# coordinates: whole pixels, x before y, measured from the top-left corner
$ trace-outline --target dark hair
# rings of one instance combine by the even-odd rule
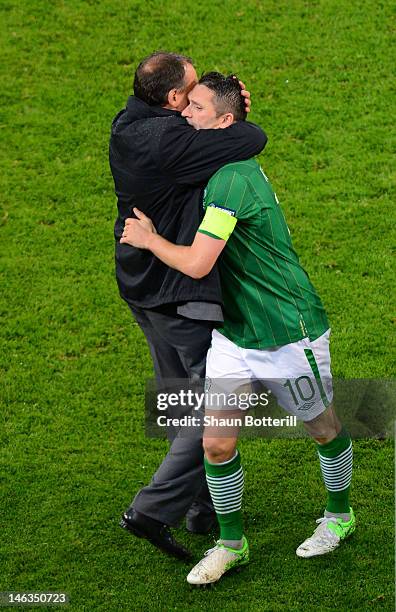
[[[186,64],[192,64],[191,58],[173,53],[161,51],[157,51],[143,59],[136,70],[135,74],[133,87],[135,96],[136,96],[151,106],[161,106],[167,104],[168,100],[168,93],[173,89],[182,89],[185,82],[185,68]]]
[[[245,120],[247,115],[245,107],[245,100],[241,94],[241,90],[238,78],[234,75],[226,76],[218,72],[209,72],[200,78],[199,83],[207,87],[214,92],[214,97],[213,102],[218,116],[229,112],[233,114],[235,121],[241,120]]]

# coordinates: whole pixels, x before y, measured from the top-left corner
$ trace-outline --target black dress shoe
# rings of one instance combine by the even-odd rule
[[[135,536],[149,540],[153,545],[170,555],[182,560],[190,560],[192,556],[190,552],[173,538],[168,526],[130,508],[123,515],[120,522],[120,526],[134,534]]]
[[[194,534],[205,535],[209,533],[212,529],[218,526],[217,516],[214,512],[209,514],[200,514],[191,518],[187,516],[186,519],[186,527],[189,532]]]

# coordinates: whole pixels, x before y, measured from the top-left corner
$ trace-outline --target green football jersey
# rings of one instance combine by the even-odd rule
[[[301,265],[292,245],[289,230],[277,198],[268,179],[256,161],[252,159],[247,161],[229,164],[220,169],[209,181],[204,196],[205,216],[198,231],[215,238],[227,240],[227,244],[219,259],[224,308],[224,325],[218,330],[236,344],[244,348],[265,349],[276,346],[281,346],[308,337],[313,340],[323,334],[329,327],[324,307],[307,274]]]

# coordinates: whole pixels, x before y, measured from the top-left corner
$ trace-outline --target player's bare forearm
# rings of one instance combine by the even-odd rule
[[[134,208],[135,219],[130,218],[126,219],[124,228],[120,243],[143,249],[149,250],[157,257],[167,265],[195,279],[203,278],[211,271],[218,257],[226,244],[224,240],[216,239],[202,233],[197,232],[192,246],[177,245],[158,235],[151,220],[138,209]]]
[[[188,246],[176,245],[168,241],[161,236],[152,234],[149,239],[149,248],[151,252],[169,266],[195,279],[199,279],[209,274],[226,244],[226,241],[208,236],[203,233],[197,232],[192,245]]]
[[[120,242],[135,247],[149,250],[157,257],[167,265],[185,274],[194,278],[200,278],[210,271],[207,267],[200,265],[203,258],[199,252],[194,253],[192,246],[177,245],[170,242],[156,233],[150,219],[136,209],[135,211],[139,219],[127,219]]]
[[[192,246],[175,245],[157,234],[150,234],[147,243],[147,248],[157,257],[167,265],[193,278],[199,278],[204,275],[201,270],[199,253],[195,254],[192,251]]]

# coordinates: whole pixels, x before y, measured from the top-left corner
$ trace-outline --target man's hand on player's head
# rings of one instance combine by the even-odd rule
[[[124,229],[119,243],[128,244],[137,248],[148,249],[150,238],[152,235],[157,233],[151,219],[138,209],[134,207],[133,211],[137,218],[138,219],[126,218]]]
[[[241,90],[241,94],[245,99],[245,109],[247,113],[249,113],[251,109],[251,95],[249,91],[246,88],[245,84],[240,80],[238,80]]]

